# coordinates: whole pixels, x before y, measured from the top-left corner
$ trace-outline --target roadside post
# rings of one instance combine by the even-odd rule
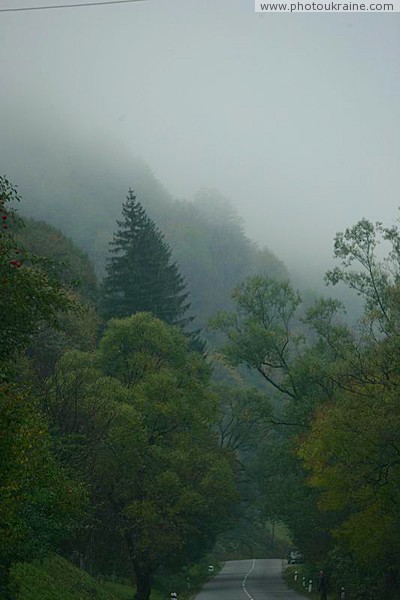
[[[312,581],[310,578],[308,585],[308,593],[311,593],[312,591]]]
[[[297,582],[298,578],[298,571],[295,571],[294,574],[294,581]]]

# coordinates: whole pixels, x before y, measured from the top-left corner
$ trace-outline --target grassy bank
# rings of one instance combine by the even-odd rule
[[[55,555],[46,559],[29,563],[21,563],[14,565],[11,572],[13,584],[18,591],[17,600],[133,600],[135,589],[131,586],[109,581],[103,581],[99,583],[96,579],[59,556]],[[207,562],[191,566],[176,575],[159,574],[155,579],[151,600],[164,600],[169,597],[170,591],[176,591],[180,600],[190,600],[201,588],[210,575],[207,569]],[[217,566],[213,575],[219,570]]]
[[[215,576],[222,567],[211,560],[192,565],[176,575],[160,575],[154,579],[155,592],[160,594],[160,600],[164,600],[169,597],[171,591],[177,592],[179,600],[191,600],[202,588],[206,581]],[[208,571],[208,564],[213,563],[214,571],[211,575]],[[158,600],[157,595],[153,600]]]
[[[296,591],[305,597],[314,600],[320,600],[320,595],[317,591],[317,574],[311,573],[304,565],[293,565],[287,567],[283,574],[283,577],[288,587]],[[337,596],[334,592],[327,595],[327,600],[337,600]],[[308,591],[308,584],[311,578],[312,582],[312,590],[310,594]],[[307,584],[305,588],[303,585],[303,576]],[[295,574],[297,571],[297,582],[295,579]]]
[[[14,566],[11,571],[12,579],[18,590],[17,600],[132,600],[134,589],[122,585],[119,591],[112,591],[99,583],[92,577],[59,556],[53,556],[43,560],[26,563],[21,563]]]

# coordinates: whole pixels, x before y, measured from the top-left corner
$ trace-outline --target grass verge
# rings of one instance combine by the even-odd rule
[[[101,585],[90,575],[71,564],[60,556],[54,555],[43,560],[39,560],[28,563],[19,563],[13,566],[11,573],[12,581],[18,591],[17,596],[18,600],[132,600],[134,591],[130,587],[130,596],[128,592],[129,588],[121,589],[119,593],[110,590]]]
[[[313,600],[320,600],[320,595],[317,590],[317,579],[315,574],[311,573],[307,567],[302,565],[292,565],[287,567],[283,573],[283,578],[287,586],[306,598],[309,598]],[[327,600],[336,600],[338,597],[333,594],[328,594]],[[308,593],[308,584],[311,579],[312,583],[312,591]],[[305,579],[306,587],[303,586],[303,578]],[[295,580],[295,574],[297,571],[297,580]]]
[[[45,559],[34,561],[30,563],[18,563],[13,566],[11,576],[13,586],[17,591],[17,600],[133,600],[135,589],[131,586],[109,581],[100,583],[94,578],[58,555],[54,555]],[[216,566],[213,575],[208,572],[208,562],[203,562],[191,566],[174,575],[160,574],[155,578],[151,600],[164,600],[169,597],[171,591],[177,591],[179,600],[191,600],[202,587],[207,580],[218,572],[220,567]]]

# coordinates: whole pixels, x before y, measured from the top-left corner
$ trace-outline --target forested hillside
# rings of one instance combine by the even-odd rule
[[[230,306],[231,289],[245,278],[253,274],[268,274],[272,276],[287,277],[285,265],[267,248],[260,248],[246,236],[241,219],[230,202],[214,190],[200,190],[192,200],[175,200],[157,179],[148,166],[138,159],[117,168],[112,160],[108,163],[103,155],[87,156],[83,165],[77,164],[76,158],[67,154],[63,156],[66,162],[54,164],[51,173],[46,170],[41,180],[34,181],[28,189],[29,195],[24,203],[23,212],[37,219],[44,220],[60,229],[88,254],[94,263],[98,277],[103,277],[110,242],[121,214],[121,209],[129,188],[133,190],[141,204],[163,233],[173,252],[173,256],[187,282],[197,326],[204,327],[211,316],[216,310]],[[37,168],[44,169],[40,163]]]
[[[133,307],[126,314],[110,319],[96,312],[98,294],[96,278],[88,258],[59,231],[43,222],[22,220],[17,212],[19,198],[15,188],[6,178],[0,178],[1,243],[1,278],[0,297],[3,317],[1,321],[0,461],[3,466],[0,481],[0,587],[3,598],[14,598],[25,592],[25,581],[14,578],[14,573],[30,573],[29,568],[14,568],[16,564],[46,557],[57,551],[95,575],[102,574],[119,578],[134,577],[138,600],[149,600],[156,573],[161,569],[170,574],[189,566],[213,548],[218,532],[229,528],[237,497],[233,451],[220,445],[215,431],[218,418],[218,398],[211,388],[209,367],[203,355],[192,350],[183,325],[173,326],[151,314],[151,304],[144,313]],[[136,289],[153,297],[149,282],[158,289],[161,280],[171,300],[180,290],[170,289],[168,279],[160,277],[162,268],[170,274],[168,247],[161,242],[160,250],[166,258],[153,278],[135,282]],[[149,229],[160,242],[161,236],[152,225]],[[47,256],[37,255],[38,246],[45,248]]]
[[[400,180],[400,42],[396,3],[290,3],[290,11],[321,13],[312,16],[278,15],[285,7],[255,0],[0,0],[0,600],[227,600],[306,596],[316,600],[400,600],[400,219],[396,218]]]
[[[397,598],[399,477],[398,466],[398,288],[400,233],[397,225],[389,227],[363,219],[335,237],[334,252],[338,265],[326,273],[327,285],[343,285],[361,298],[364,307],[361,318],[351,324],[343,318],[343,305],[334,298],[305,298],[285,279],[279,262],[257,249],[245,238],[241,225],[227,203],[210,192],[202,192],[193,204],[170,202],[162,205],[170,239],[176,222],[172,217],[180,207],[175,256],[181,252],[210,299],[201,317],[221,304],[207,325],[215,334],[214,366],[191,330],[197,298],[189,293],[167,240],[132,191],[128,193],[116,223],[103,279],[99,284],[90,258],[59,230],[42,221],[20,219],[16,188],[5,178],[1,178],[1,306],[5,308],[1,322],[0,459],[4,466],[0,480],[1,584],[4,598],[24,598],[27,577],[35,573],[35,560],[59,553],[93,575],[123,580],[133,578],[138,600],[149,600],[157,577],[186,573],[214,547],[221,558],[284,553],[286,542],[275,538],[275,526],[284,526],[304,558],[310,575],[322,566],[330,576],[332,588],[345,586],[355,600]],[[378,252],[380,242],[390,250],[383,261]],[[230,285],[233,289],[229,303],[224,299]],[[196,238],[205,254],[192,247]],[[245,279],[235,285],[240,272]]]
[[[331,286],[343,284],[360,295],[364,306],[362,318],[350,326],[343,319],[343,306],[335,299],[319,299],[305,311],[301,296],[289,283],[262,277],[250,278],[234,290],[235,311],[220,312],[214,318],[211,325],[224,336],[223,355],[232,366],[244,365],[266,382],[269,397],[276,399],[275,409],[270,416],[270,423],[276,426],[260,442],[253,466],[254,479],[258,482],[259,506],[271,520],[286,523],[306,562],[305,575],[313,579],[320,568],[329,576],[333,596],[345,587],[346,597],[372,600],[398,597],[399,551],[399,504],[400,500],[398,372],[399,360],[399,261],[400,233],[398,224],[389,227],[363,219],[335,237],[334,250],[338,266],[327,272],[326,279]],[[389,249],[384,259],[380,256],[379,244]]]

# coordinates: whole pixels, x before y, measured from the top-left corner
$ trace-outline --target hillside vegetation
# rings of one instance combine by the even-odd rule
[[[86,157],[86,164],[78,164],[74,155],[63,155],[63,161],[56,162],[49,174],[48,166],[38,165],[38,172],[46,168],[43,177],[30,182],[26,200],[23,206],[23,212],[37,220],[43,220],[60,229],[88,254],[95,266],[98,275],[102,278],[112,236],[116,229],[116,220],[120,218],[122,203],[131,187],[148,214],[162,231],[173,252],[173,257],[187,282],[197,326],[204,327],[215,311],[231,306],[231,292],[233,287],[249,276],[256,274],[287,278],[286,266],[267,248],[260,248],[246,236],[241,218],[230,202],[215,190],[205,189],[199,191],[192,199],[176,200],[157,179],[147,165],[140,160],[116,166],[104,156]]]
[[[60,556],[55,555],[50,557],[28,563],[17,563],[12,570],[12,582],[18,591],[17,596],[18,600],[132,600],[134,593],[134,589],[127,586],[119,586],[119,592],[117,585],[112,591],[85,572],[79,569]]]
[[[159,583],[179,578],[216,548],[222,558],[283,553],[288,540],[277,540],[282,522],[311,572],[322,568],[356,600],[395,598],[399,591],[400,421],[398,398],[399,374],[400,228],[362,220],[335,236],[334,254],[339,265],[326,274],[327,284],[345,286],[363,302],[362,316],[356,323],[343,319],[343,306],[337,299],[304,297],[285,276],[280,263],[247,240],[236,214],[215,192],[204,192],[191,204],[172,201],[147,173],[149,211],[160,216],[157,224],[131,192],[119,220],[108,228],[116,231],[103,282],[98,287],[91,260],[57,229],[43,222],[21,220],[16,209],[19,194],[6,178],[0,178],[1,237],[0,404],[0,587],[12,598],[12,586],[19,578],[21,594],[34,593],[32,578],[41,579],[51,591],[51,568],[41,576],[37,572],[56,552],[97,576],[134,580],[138,600],[154,600],[154,590],[169,591]],[[65,594],[101,594],[103,590],[75,572]],[[191,315],[214,331],[208,357],[194,336]],[[75,238],[89,231],[95,239],[95,224],[104,232],[100,210],[93,220],[86,215],[68,220],[81,226]],[[190,298],[176,256],[187,266]],[[122,593],[118,586],[107,586],[111,597]],[[213,379],[210,356],[219,360]],[[39,256],[41,239],[49,255]],[[382,261],[377,245],[389,250]],[[65,254],[69,264],[56,260]]]

